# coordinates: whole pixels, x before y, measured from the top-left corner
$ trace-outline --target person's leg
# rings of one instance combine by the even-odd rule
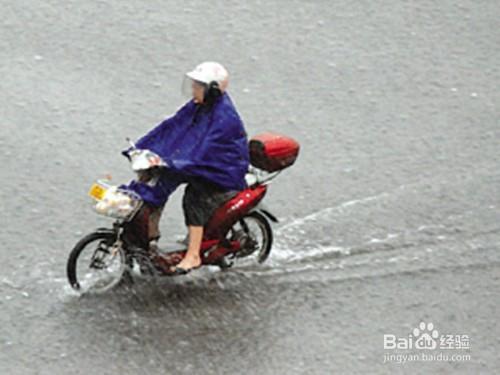
[[[176,271],[180,272],[194,268],[196,268],[201,265],[201,261],[200,250],[203,237],[203,222],[200,213],[199,201],[203,192],[191,182],[186,187],[184,194],[182,203],[184,213],[185,223],[188,228],[188,247],[185,255],[181,262],[174,267],[172,267],[172,271]]]
[[[186,254],[179,264],[177,264],[176,268],[188,269],[195,268],[201,265],[200,249],[203,237],[203,226],[188,226],[189,236],[189,241],[188,248]]]
[[[187,185],[183,199],[183,206],[185,221],[189,231],[189,238],[188,249],[185,256],[177,266],[172,268],[173,271],[178,270],[181,272],[200,266],[202,262],[200,252],[201,244],[203,239],[204,225],[208,222],[214,211],[230,197],[234,196],[234,192],[228,192],[219,188],[214,185],[202,180],[193,180]]]

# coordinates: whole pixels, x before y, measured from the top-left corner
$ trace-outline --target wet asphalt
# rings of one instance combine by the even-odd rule
[[[496,1],[294,1],[216,2],[188,1],[0,1],[1,16],[0,29],[0,193],[0,374],[25,374],[495,374],[500,371],[498,310],[500,306],[500,69],[500,4]],[[121,153],[127,136],[136,139],[183,104],[180,87],[183,73],[204,60],[221,61],[231,73],[230,92],[250,135],[269,130],[293,136],[302,146],[299,161],[274,181],[264,203],[281,221],[275,228],[275,244],[269,260],[262,266],[237,266],[221,273],[217,268],[200,269],[189,276],[154,283],[146,281],[100,296],[77,296],[66,283],[65,266],[68,253],[80,237],[111,221],[93,214],[86,192],[92,181],[109,173],[118,184],[134,177]],[[431,322],[441,334],[468,335],[471,347],[446,352],[469,356],[468,360],[386,361],[386,354],[422,353],[415,350],[384,350],[384,334],[407,337],[421,321]],[[172,198],[164,214],[161,227],[165,242],[184,236],[179,190]]]

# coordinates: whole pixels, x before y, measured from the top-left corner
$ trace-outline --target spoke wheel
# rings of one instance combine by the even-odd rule
[[[70,254],[67,265],[67,274],[69,282],[72,288],[82,293],[102,293],[107,291],[119,284],[127,269],[126,262],[126,258],[123,249],[115,246],[116,238],[115,234],[111,232],[96,232],[88,235],[78,242]]]
[[[258,212],[252,212],[245,216],[236,224],[233,227],[229,233],[229,240],[239,240],[242,248],[235,256],[235,259],[241,259],[241,264],[262,263],[267,259],[270,253],[273,241],[273,236],[272,229],[266,217]],[[244,261],[240,258],[245,258]]]

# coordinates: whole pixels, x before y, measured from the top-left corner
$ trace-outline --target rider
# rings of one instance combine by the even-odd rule
[[[133,181],[124,187],[138,193],[151,209],[148,221],[149,250],[153,252],[157,250],[157,242],[160,236],[158,227],[163,208],[170,194],[182,183],[187,183],[183,199],[184,220],[188,228],[189,243],[186,255],[172,271],[179,274],[183,274],[201,265],[200,248],[203,236],[203,228],[217,207],[236,193],[246,187],[245,177],[249,164],[249,153],[246,133],[242,122],[227,92],[228,80],[228,72],[221,64],[214,62],[204,62],[185,75],[183,85],[183,92],[190,91],[192,98],[171,117],[164,120],[136,142],[136,147],[140,149],[148,149],[159,155],[166,163],[168,167],[161,170],[160,174],[154,177],[150,176]],[[130,149],[123,152],[127,157]]]

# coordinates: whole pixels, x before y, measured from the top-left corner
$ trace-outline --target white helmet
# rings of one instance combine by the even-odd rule
[[[229,74],[225,67],[219,63],[215,62],[204,62],[194,67],[196,68],[185,75],[195,81],[201,82],[209,86],[215,82],[223,93],[226,90],[228,83]]]

